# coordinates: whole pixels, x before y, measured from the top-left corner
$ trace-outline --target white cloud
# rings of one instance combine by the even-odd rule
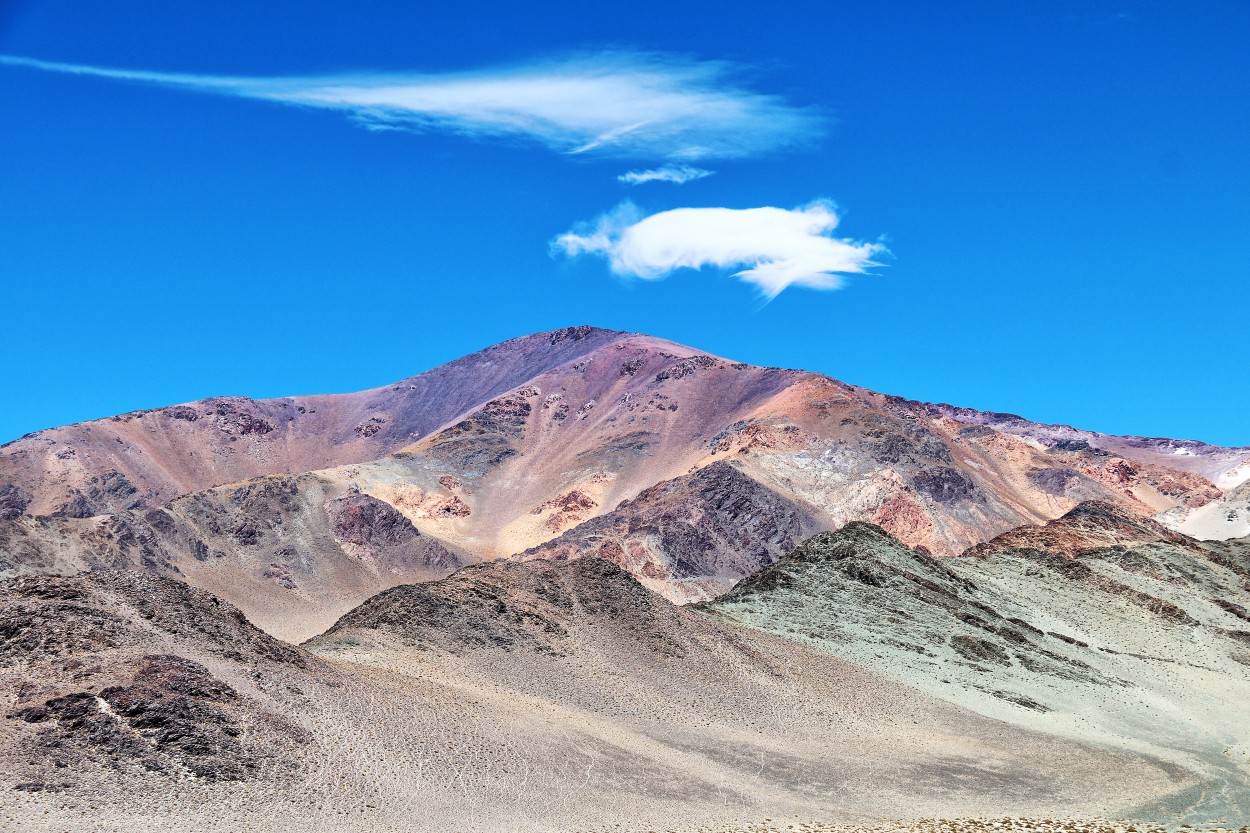
[[[564,153],[606,155],[626,158],[686,160],[743,157],[799,143],[822,132],[822,118],[809,110],[789,104],[777,96],[751,91],[737,81],[735,68],[723,62],[700,62],[649,53],[609,52],[510,67],[437,74],[397,73],[362,73],[315,77],[250,78],[119,70],[0,56],[0,63],[50,71],[166,85],[214,93],[345,112],[365,126],[376,129],[443,130],[480,138],[523,138]]]
[[[681,268],[697,269],[708,266],[726,269],[745,267],[732,275],[757,286],[769,300],[791,285],[834,290],[842,285],[842,275],[861,273],[875,264],[871,258],[885,250],[881,245],[834,238],[832,234],[839,221],[833,205],[825,200],[791,210],[772,207],[741,209],[715,208],[679,208],[643,217],[635,205],[627,201],[591,223],[584,223],[551,241],[552,253],[570,256],[590,254],[606,257],[614,274],[658,280]]]
[[[650,182],[670,182],[676,184],[681,184],[713,175],[713,171],[686,165],[674,166],[670,165],[655,169],[631,171],[617,177],[618,181],[631,185],[638,185]]]

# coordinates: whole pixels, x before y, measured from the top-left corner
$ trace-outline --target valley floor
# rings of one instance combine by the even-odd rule
[[[238,833],[261,830],[277,833],[398,833],[428,829],[417,820],[397,818],[383,807],[357,813],[342,812],[331,818],[306,813],[306,808],[287,806],[280,802],[269,805],[264,824],[258,825],[256,813],[221,812],[221,806],[172,814],[107,811],[76,812],[29,797],[0,808],[0,831],[27,831],[34,833],[182,833],[188,829],[208,833]],[[1178,833],[1246,833],[1250,828],[1213,825],[1173,828],[1142,822],[1088,818],[1029,818],[1025,817],[929,819],[846,824],[800,819],[775,819],[743,820],[730,817],[693,826],[674,826],[645,823],[613,822],[587,827],[553,827],[516,824],[503,816],[478,829],[514,833]],[[260,804],[274,796],[256,795],[253,799]]]

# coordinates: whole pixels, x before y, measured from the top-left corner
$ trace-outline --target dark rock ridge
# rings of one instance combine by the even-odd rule
[[[5,614],[0,623],[0,663],[10,666],[24,662],[70,658],[79,653],[143,646],[148,627],[175,638],[193,640],[199,649],[231,660],[260,659],[294,667],[304,667],[307,657],[303,652],[272,637],[252,625],[237,608],[213,595],[176,580],[133,571],[104,569],[70,576],[24,576],[0,582]]]
[[[561,561],[591,556],[615,563],[642,578],[664,582],[669,588],[685,589],[690,598],[705,598],[719,594],[741,579],[776,561],[806,535],[819,528],[810,511],[766,487],[727,462],[715,462],[689,475],[656,485],[611,511],[582,523],[553,540],[515,556],[518,560],[547,559]]]
[[[579,629],[607,627],[616,631],[618,637],[669,655],[679,650],[673,636],[680,630],[681,610],[645,588],[618,566],[597,558],[585,558],[567,563],[501,561],[469,566],[441,580],[415,585],[401,585],[376,595],[346,615],[324,634],[309,641],[310,646],[342,642],[364,633],[387,634],[413,646],[461,655],[477,650],[528,651],[563,657],[570,649],[571,639]]]
[[[787,608],[782,621],[818,631],[822,640],[841,641],[862,647],[882,642],[904,652],[902,662],[914,667],[916,658],[938,659],[947,648],[954,653],[953,659],[980,670],[1016,664],[1032,672],[1105,684],[1110,682],[1068,651],[1065,643],[1047,635],[1036,626],[996,608],[969,579],[960,575],[952,559],[936,559],[904,546],[877,525],[855,521],[837,532],[815,535],[780,562],[742,581],[724,597],[708,604],[707,610],[731,612],[779,603]]]

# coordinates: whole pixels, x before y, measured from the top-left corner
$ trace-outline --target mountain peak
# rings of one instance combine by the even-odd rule
[[[0,517],[35,514],[81,517],[147,507],[210,487],[267,475],[299,472],[370,461],[398,451],[461,416],[540,375],[608,345],[631,339],[634,334],[582,325],[514,338],[389,385],[349,394],[312,395],[259,400],[242,397],[216,397],[41,431],[0,446]]]
[[[575,325],[537,334],[534,337],[545,338],[553,346],[564,341],[579,341],[594,337],[605,337],[614,338],[627,337],[638,334],[596,327],[592,325]]]

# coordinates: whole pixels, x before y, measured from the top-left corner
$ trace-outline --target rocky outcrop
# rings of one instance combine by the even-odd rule
[[[335,540],[347,546],[355,556],[383,562],[391,569],[412,568],[439,573],[448,573],[464,565],[462,559],[438,541],[422,535],[410,520],[389,504],[372,496],[356,492],[327,502],[326,507]],[[464,504],[453,496],[443,510],[446,514],[456,514]]]
[[[419,537],[419,532],[410,521],[389,504],[367,495],[357,492],[328,502],[326,506],[331,519],[333,534],[337,540],[359,546],[403,544]]]
[[[578,525],[552,541],[516,555],[517,560],[549,559],[563,562],[591,556],[617,564],[658,591],[678,601],[706,598],[722,593],[740,579],[777,560],[817,526],[810,512],[757,482],[727,462],[716,462],[690,475],[656,485],[612,511]]]
[[[0,680],[13,695],[0,731],[6,753],[0,755],[7,772],[17,772],[16,789],[30,792],[72,790],[84,779],[123,778],[143,791],[191,775],[205,781],[280,780],[284,763],[308,737],[307,733],[206,666],[208,660],[249,682],[276,682],[292,675],[324,676],[318,661],[295,647],[278,642],[249,624],[236,608],[178,582],[117,570],[66,577],[23,578],[0,584]]]
[[[0,487],[0,521],[14,519],[23,514],[34,498],[30,493],[20,487],[13,484],[6,484]]]
[[[430,440],[428,447],[431,456],[453,466],[469,477],[479,477],[518,452],[512,441],[521,438],[526,421],[533,409],[530,399],[538,396],[538,389],[530,388],[492,401],[463,420],[442,431]]]
[[[85,483],[84,492],[71,488],[68,501],[52,514],[65,517],[84,518],[104,514],[112,510],[125,510],[134,509],[143,504],[135,486],[119,471],[109,471],[91,478]]]
[[[211,675],[205,667],[181,657],[166,655],[145,655],[127,665],[123,682],[93,691],[72,691],[16,710],[7,716],[39,728],[29,746],[32,753],[54,758],[57,767],[66,768],[99,762],[125,769],[136,765],[151,772],[175,775],[184,771],[203,779],[235,781],[254,775],[259,766],[258,756],[246,752],[238,737],[244,732],[241,720],[235,714],[240,699],[236,691]],[[16,788],[29,790],[47,788],[47,782],[25,782]]]

